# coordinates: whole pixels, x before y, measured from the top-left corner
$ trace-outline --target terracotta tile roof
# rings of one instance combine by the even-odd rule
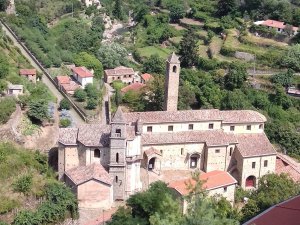
[[[108,173],[100,163],[94,163],[87,166],[81,166],[73,168],[65,172],[66,176],[67,176],[75,183],[73,184],[79,185],[85,182],[93,179],[96,180],[100,181],[109,185],[112,185],[112,179]]]
[[[143,123],[158,123],[179,122],[186,122],[207,121],[221,121],[222,119],[220,113],[220,111],[216,109],[209,109],[207,110],[188,110],[167,112],[165,111],[140,112],[124,113],[125,120],[129,123],[138,121],[139,116]]]
[[[82,78],[93,77],[94,75],[85,67],[76,67],[72,68],[72,71],[77,74],[78,74],[78,76]]]
[[[122,66],[120,66],[113,69],[109,69],[105,70],[104,71],[107,76],[112,76],[127,75],[134,75],[134,70],[131,68],[126,67]]]
[[[68,92],[69,91],[74,91],[79,88],[80,88],[80,84],[79,86],[76,82],[73,81],[70,81],[70,83],[61,84],[61,86],[62,86],[64,90]]]
[[[174,111],[170,112],[164,111],[140,112],[124,113],[125,120],[128,123],[136,122],[140,116],[143,123],[148,124],[154,123],[185,122],[189,122],[212,121],[221,121],[224,123],[252,123],[256,122],[259,123],[266,122],[266,117],[258,112],[250,110],[239,110],[225,111],[221,111],[217,109],[206,109],[202,110],[190,110]]]
[[[277,153],[276,162],[276,167],[275,172],[278,174],[285,173],[289,175],[295,182],[299,182],[300,180],[300,163],[298,163],[294,161],[287,156],[279,153]]]
[[[95,124],[97,125],[91,124],[83,124],[85,125],[80,125],[78,129],[78,135],[77,140],[81,143],[86,146],[101,147],[105,147],[109,145],[110,127],[107,125],[101,125]]]
[[[264,25],[270,27],[278,28],[283,29],[285,27],[284,22],[282,22],[274,20],[265,20],[267,21],[263,21],[262,25]]]
[[[231,143],[237,143],[237,141],[233,134],[229,133],[226,133],[221,130],[213,130],[209,131],[185,131],[179,132],[157,133],[143,133],[142,136],[142,144],[145,145],[165,144],[186,143],[205,143],[209,146],[228,145]]]
[[[160,151],[154,148],[155,147],[150,147],[150,148],[144,151],[144,155],[145,154],[148,156],[156,155],[160,155],[161,157],[161,155]]]
[[[299,225],[300,217],[300,195],[297,196],[292,198],[288,200],[278,204],[266,210],[249,221],[243,224],[246,225],[254,225],[252,224],[259,225]]]
[[[267,121],[265,116],[260,113],[256,111],[250,110],[229,110],[227,111],[220,111],[222,119],[223,119],[222,123],[241,123],[262,122],[262,123]]]
[[[36,69],[20,69],[20,70],[19,74],[22,75],[36,75]]]
[[[77,144],[77,140],[78,128],[60,128],[59,131],[59,138],[58,142],[64,145],[75,145]]]
[[[243,157],[249,157],[261,155],[275,155],[276,153],[272,145],[265,134],[263,133],[259,133],[261,134],[235,134],[235,136],[238,142],[237,146],[239,151]]]
[[[153,76],[151,74],[147,73],[143,74],[141,76],[144,81],[147,82],[152,79],[153,79]]]
[[[69,76],[56,76],[55,79],[56,79],[58,84],[69,84],[71,80]]]
[[[137,91],[144,87],[145,85],[146,84],[138,83],[133,83],[121,89],[121,92],[125,93],[129,91]]]
[[[200,180],[204,181],[203,188],[209,191],[210,190],[215,189],[221,187],[225,187],[231,185],[237,184],[237,182],[228,172],[215,170],[207,173],[201,172],[200,176]],[[180,180],[171,182],[168,186],[174,189],[179,193],[184,196],[188,195],[189,194],[189,190],[187,188],[187,184],[192,183],[190,184],[195,185],[195,181],[192,179],[184,179]]]

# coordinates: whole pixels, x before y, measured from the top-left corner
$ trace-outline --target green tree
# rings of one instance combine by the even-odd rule
[[[229,67],[228,72],[225,77],[225,87],[230,90],[233,90],[237,88],[242,88],[240,87],[244,86],[246,79],[247,81],[248,74],[245,66],[244,66],[240,64],[231,63]]]
[[[147,73],[151,73],[162,74],[165,72],[165,63],[163,59],[157,54],[153,54],[155,55],[152,55],[143,62],[143,71]]]
[[[291,46],[288,51],[288,52],[283,55],[281,62],[282,66],[292,69],[296,71],[300,71],[300,44],[296,44],[296,45]]]
[[[28,113],[27,113],[30,118],[39,122],[41,122],[49,117],[48,112],[48,106],[46,101],[42,99],[38,100],[32,101],[29,103],[29,109]]]
[[[74,98],[75,96],[76,100],[80,102],[84,102],[86,100],[87,94],[83,89],[79,88],[77,89],[76,89],[74,93]]]
[[[145,110],[152,111],[161,111],[163,110],[164,96],[164,77],[159,75],[156,75],[152,81],[144,88],[142,96],[142,101],[145,106]]]
[[[229,14],[230,14],[234,13],[237,9],[237,4],[238,4],[236,0],[219,0],[218,2],[217,9],[218,7],[217,14],[217,15],[221,17],[226,16]]]
[[[273,103],[279,106],[281,106],[284,108],[282,109],[287,109],[291,107],[293,104],[290,98],[285,92],[284,88],[281,88],[283,87],[277,85],[275,88],[275,94],[273,98]]]
[[[117,19],[122,20],[124,19],[124,16],[122,4],[122,0],[115,0],[114,3],[113,14]]]
[[[0,0],[0,11],[5,11],[7,8],[9,4],[9,0]]]
[[[293,83],[295,75],[294,77],[294,71],[290,69],[289,68],[287,72],[283,72],[276,74],[271,77],[272,82],[276,84],[279,84],[285,87],[291,86],[292,82]]]
[[[183,83],[179,88],[179,92],[178,109],[182,110],[189,109],[190,109],[193,104],[195,104],[196,100],[195,94],[193,90],[193,88],[191,84],[187,82],[183,82]]]
[[[25,195],[29,195],[27,194],[31,191],[33,183],[32,178],[34,177],[30,174],[25,174],[18,178],[17,179],[12,185],[15,192],[19,192],[24,194]]]
[[[96,109],[98,104],[97,100],[94,98],[90,98],[87,100],[87,104],[86,108],[90,110]]]
[[[224,109],[234,110],[235,109],[245,109],[250,107],[251,106],[250,103],[245,95],[241,90],[237,89],[233,90],[235,91],[228,91],[225,95],[222,101],[221,108]]]
[[[92,70],[94,70],[94,74],[96,78],[101,79],[103,75],[103,68],[102,64],[95,56],[90,54],[86,52],[81,52],[74,57],[74,62],[76,65],[77,66],[84,66],[89,69]]]
[[[110,44],[103,44],[99,49],[97,53],[97,57],[102,63],[104,68],[109,69],[114,68],[121,65],[126,65],[127,63],[127,58],[128,54],[126,48],[117,43],[114,43]]]
[[[141,101],[142,95],[142,93],[140,92],[138,92],[130,90],[129,91],[125,93],[122,99],[122,101],[126,104],[134,111],[144,111],[145,106],[143,101]]]
[[[183,18],[185,14],[184,8],[182,4],[173,4],[170,9],[170,14],[169,14],[171,22],[176,23],[180,22],[179,21],[179,19]]]
[[[61,120],[60,118],[59,124],[60,122],[60,127],[61,127],[65,128],[70,126],[71,125],[71,121],[70,120],[66,118],[62,118]]]
[[[258,206],[256,201],[251,199],[247,202],[247,204],[242,208],[241,212],[243,216],[242,221],[245,222],[249,220],[258,214],[259,214],[260,210],[260,208]]]
[[[87,84],[84,89],[84,91],[88,94],[86,95],[90,98],[99,99],[101,93],[100,92],[97,88],[96,85],[92,84]]]
[[[70,102],[66,99],[65,98],[61,100],[60,103],[60,108],[59,106],[60,110],[64,109],[69,110],[71,107]]]
[[[179,50],[179,52],[181,64],[184,67],[190,67],[196,64],[198,54],[197,49],[197,37],[194,30],[192,29],[188,29],[190,30],[186,31],[180,43]]]
[[[2,79],[6,77],[8,75],[9,71],[9,64],[7,59],[4,54],[1,54],[0,57],[0,79]]]

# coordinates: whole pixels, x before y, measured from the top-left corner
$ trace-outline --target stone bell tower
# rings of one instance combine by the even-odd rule
[[[166,62],[166,70],[165,85],[164,106],[164,110],[167,111],[177,111],[178,99],[179,80],[180,68],[180,62],[178,56],[173,52],[168,58]]]
[[[125,156],[126,146],[126,125],[121,108],[119,107],[111,121],[110,149],[109,173],[113,179],[113,200],[125,200],[126,176],[125,172],[126,164]]]

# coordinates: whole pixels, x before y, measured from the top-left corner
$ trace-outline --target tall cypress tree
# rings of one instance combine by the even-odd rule
[[[184,67],[190,67],[196,64],[197,58],[197,37],[194,30],[193,29],[189,29],[184,35],[182,40],[181,40],[179,48],[179,52],[181,64]]]
[[[115,0],[114,8],[112,13],[113,13],[114,16],[120,20],[124,19],[123,18],[122,5],[122,0]]]

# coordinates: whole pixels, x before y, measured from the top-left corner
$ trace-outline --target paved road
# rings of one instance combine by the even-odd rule
[[[28,54],[18,42],[11,34],[3,24],[1,22],[2,29],[6,34],[13,42],[15,46],[16,46],[20,49],[22,54],[27,58],[33,67],[37,69],[41,74],[42,72],[39,67],[32,59]],[[47,86],[55,97],[57,98],[58,102],[63,98],[62,94],[59,92],[53,84],[44,73],[42,77],[42,82],[47,85]],[[84,123],[84,121],[77,113],[73,108],[72,110],[71,108],[70,113],[73,119],[75,125],[77,125],[83,123]]]

